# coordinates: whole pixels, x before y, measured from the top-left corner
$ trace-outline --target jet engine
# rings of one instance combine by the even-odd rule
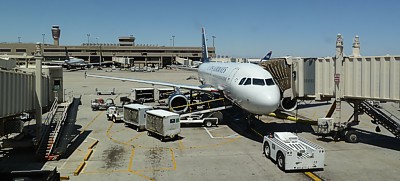
[[[283,98],[280,103],[281,110],[282,108],[284,111],[288,111],[289,112],[295,110],[297,107],[297,99],[292,99],[290,97],[284,98]]]
[[[182,113],[187,111],[188,107],[188,99],[185,95],[181,94],[179,94],[175,93],[170,96],[168,101],[168,105],[170,109],[171,110],[176,113]]]

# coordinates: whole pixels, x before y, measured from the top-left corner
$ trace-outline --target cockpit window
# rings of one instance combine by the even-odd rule
[[[265,84],[264,79],[261,79],[253,78],[253,85],[259,85],[264,86]]]
[[[251,78],[247,78],[247,79],[243,85],[251,85]]]
[[[242,78],[239,83],[239,85],[242,85],[245,80],[246,80],[246,78]]]
[[[275,84],[272,78],[268,78],[270,79],[265,79],[266,84],[269,85],[275,85]]]

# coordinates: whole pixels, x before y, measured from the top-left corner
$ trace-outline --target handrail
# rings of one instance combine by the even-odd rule
[[[51,120],[53,119],[56,112],[58,105],[57,107],[58,103],[58,99],[56,97],[49,112],[46,117],[44,124],[48,124],[50,121]],[[46,135],[46,134],[43,133],[47,133],[48,129],[50,128],[50,124],[47,126],[46,126],[45,130],[42,131],[42,133],[41,137],[38,141],[37,147],[37,151],[36,154],[39,150],[40,146],[41,146]]]
[[[54,137],[55,139],[53,144],[51,144],[49,151],[46,156],[50,156],[50,155],[52,152],[55,144],[56,146],[58,142],[59,141],[58,136],[59,133],[61,128],[64,123],[67,116],[67,112],[70,104],[69,105],[64,107],[64,111],[63,112],[62,117],[58,122],[55,129],[55,133]]]

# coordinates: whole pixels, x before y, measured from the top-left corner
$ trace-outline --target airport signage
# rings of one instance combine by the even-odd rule
[[[334,74],[334,79],[335,83],[339,83],[340,81],[340,74]]]

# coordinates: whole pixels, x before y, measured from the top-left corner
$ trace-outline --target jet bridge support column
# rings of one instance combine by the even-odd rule
[[[35,82],[35,88],[37,101],[36,102],[36,110],[35,114],[36,126],[36,133],[37,139],[40,139],[41,138],[42,118],[42,60],[43,58],[41,52],[42,52],[41,49],[42,48],[40,43],[37,43],[36,46],[35,58],[36,62]]]
[[[341,75],[342,70],[343,54],[343,42],[342,35],[340,34],[337,35],[336,48],[336,57],[334,62],[335,66],[334,82],[335,82],[335,93],[336,110],[334,113],[334,117],[338,123],[341,124],[341,96],[342,98],[341,89],[341,80],[342,76]],[[334,130],[337,131],[339,130]]]

